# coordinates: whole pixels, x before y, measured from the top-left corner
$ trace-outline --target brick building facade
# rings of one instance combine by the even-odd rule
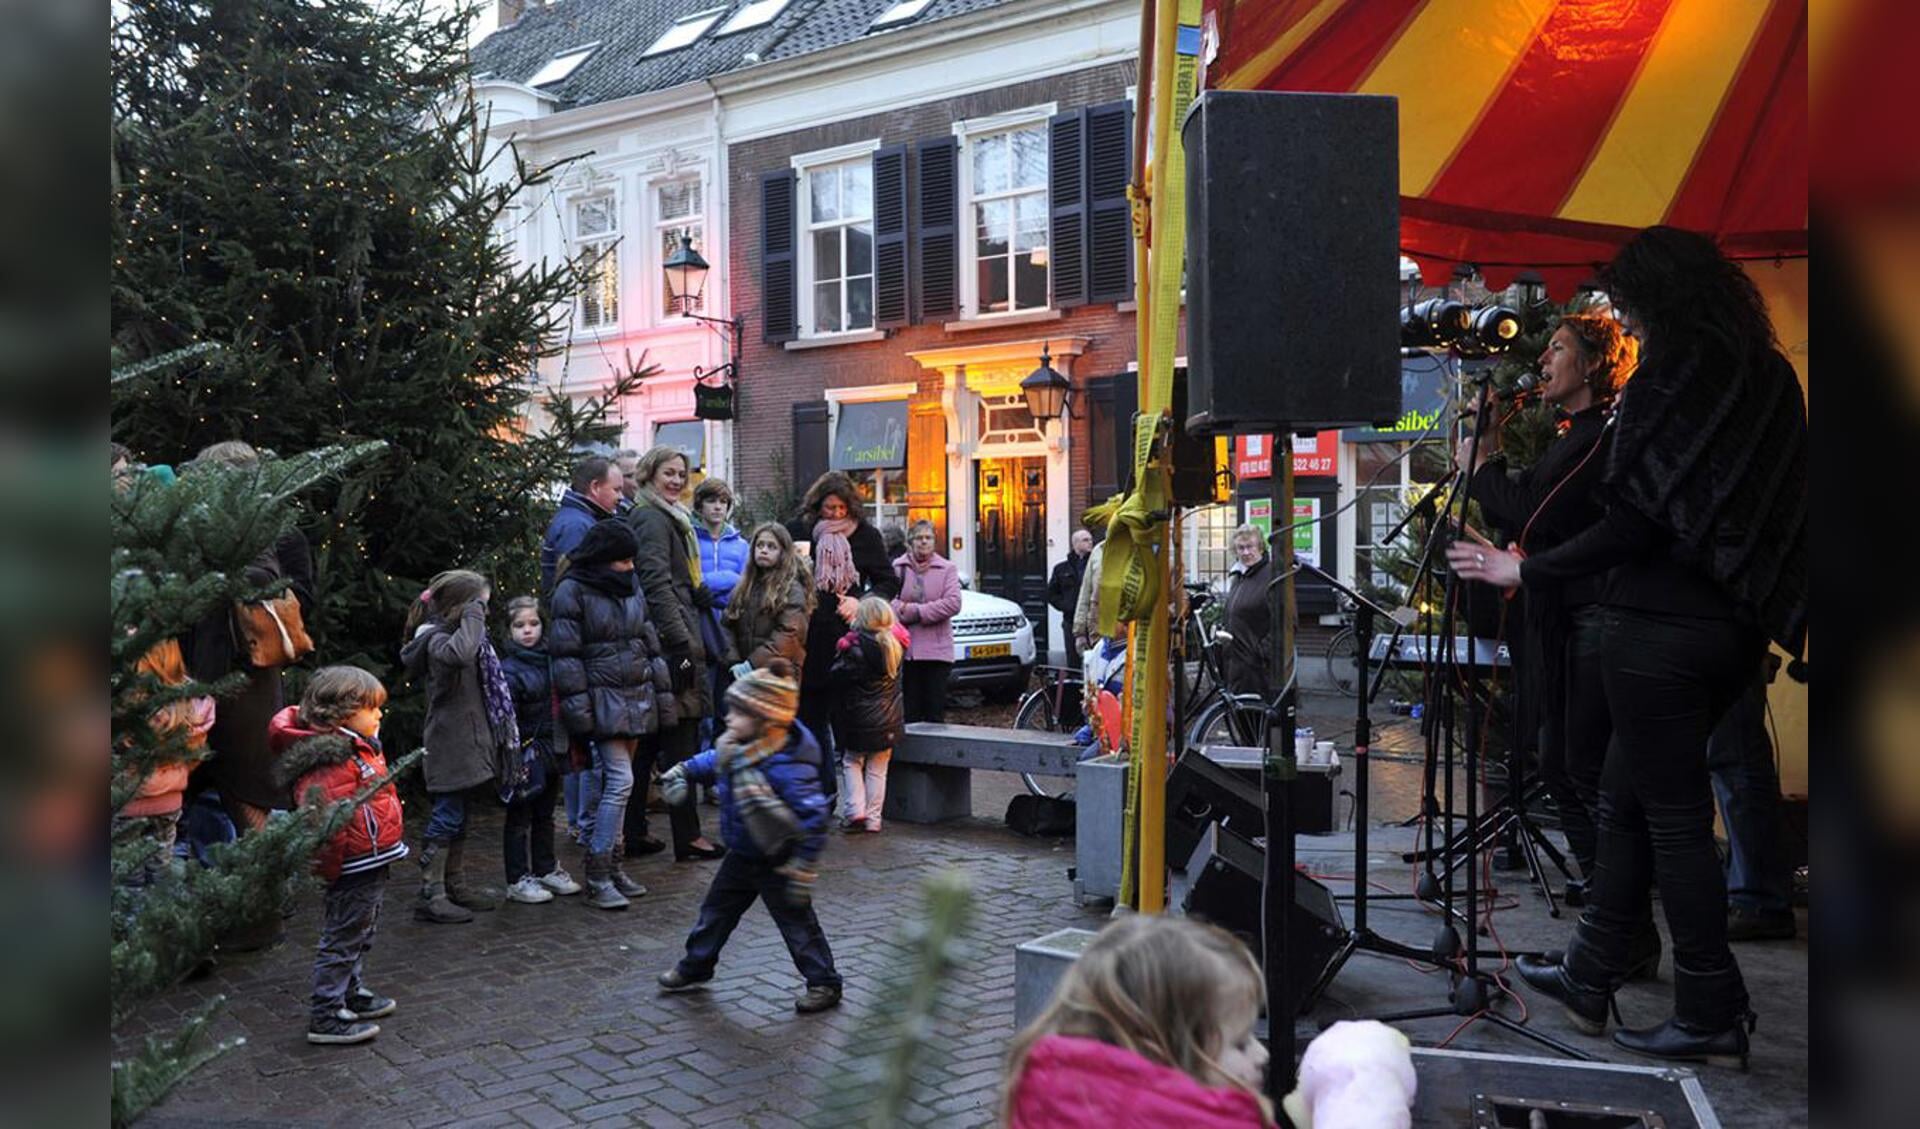
[[[1062,184],[1043,194],[1052,293],[1038,309],[1022,310],[1018,289],[1032,280],[1016,275],[1003,299],[1013,311],[989,312],[984,290],[961,301],[967,282],[951,283],[926,249],[944,233],[928,205],[945,140],[961,180],[951,273],[972,272],[974,288],[998,284],[999,260],[965,247],[989,209],[969,177],[999,155],[974,146],[1010,122],[1027,129],[1021,145],[1048,136],[1047,174],[1078,176],[1068,163],[1086,154],[1070,131],[1079,111],[1102,107],[1124,130],[1137,66],[1129,59],[728,145],[731,307],[747,324],[734,421],[737,487],[748,497],[795,495],[828,466],[860,465],[838,437],[850,404],[881,403],[897,419],[904,401],[905,451],[878,456],[900,464],[863,476],[885,521],[933,520],[947,553],[980,588],[1020,600],[1036,623],[1045,623],[1044,582],[1090,499],[1104,498],[1119,486],[1115,378],[1126,380],[1137,342],[1127,274],[1106,278],[1108,300],[1063,300],[1061,290],[1086,283],[1068,258],[1074,233],[1089,230],[1061,212]],[[818,165],[851,169],[861,179],[870,152],[880,193],[897,190],[883,161],[898,153],[905,172],[905,263],[891,263],[902,292],[876,267],[875,328],[832,330],[863,311],[851,289],[846,309],[806,311],[805,289],[815,286],[823,304],[835,301],[834,267],[852,275],[865,248],[829,264],[842,247],[810,217]],[[1039,426],[1019,407],[1017,382],[1039,366],[1043,348],[1075,388],[1070,419]],[[821,239],[819,261],[796,270],[789,263],[809,236]],[[772,195],[791,170],[797,209]],[[770,243],[763,216],[770,200],[777,225]],[[1045,634],[1055,650],[1061,638],[1057,619]],[[1132,254],[1121,211],[1122,255]],[[793,246],[781,237],[788,224],[798,231]],[[939,312],[942,301],[955,301],[958,312]],[[791,310],[788,286],[803,296]],[[1103,245],[1113,264],[1111,228]],[[883,239],[888,217],[875,214]]]

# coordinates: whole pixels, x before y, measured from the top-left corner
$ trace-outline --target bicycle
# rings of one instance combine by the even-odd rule
[[[1203,669],[1211,685],[1207,704],[1198,714],[1188,728],[1186,743],[1188,748],[1221,745],[1265,747],[1269,730],[1268,705],[1262,695],[1232,692],[1228,687],[1221,660],[1222,649],[1234,642],[1233,636],[1223,628],[1217,628],[1204,638],[1199,650]]]
[[[1342,597],[1340,601],[1340,616],[1343,626],[1328,642],[1324,657],[1329,678],[1342,695],[1350,697],[1356,693],[1357,647],[1357,635],[1354,624],[1354,611],[1350,600]]]
[[[1069,667],[1040,666],[1034,671],[1039,684],[1023,698],[1014,717],[1013,728],[1067,734],[1075,733],[1086,723],[1084,705],[1084,680],[1080,671]],[[1020,778],[1032,795],[1047,797],[1066,794],[1053,791],[1032,774],[1023,772]]]

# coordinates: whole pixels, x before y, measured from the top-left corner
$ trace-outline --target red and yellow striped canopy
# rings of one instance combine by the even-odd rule
[[[1711,233],[1733,257],[1755,259],[1807,254],[1807,17],[1805,0],[1208,0],[1207,13],[1218,48],[1205,77],[1209,88],[1379,93],[1399,97],[1402,246],[1431,282],[1445,279],[1457,263],[1474,263],[1496,289],[1522,270],[1538,271],[1554,293],[1565,296],[1639,228],[1663,222]]]

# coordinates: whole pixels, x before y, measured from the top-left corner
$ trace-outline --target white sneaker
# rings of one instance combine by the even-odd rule
[[[528,874],[516,881],[508,890],[508,898],[517,902],[532,904],[550,902],[555,895],[535,876]]]
[[[538,877],[537,881],[546,889],[557,895],[565,896],[579,893],[582,888],[564,869],[556,865],[551,873]]]

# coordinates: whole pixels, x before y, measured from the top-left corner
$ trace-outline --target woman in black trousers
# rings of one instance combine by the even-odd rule
[[[1562,960],[1522,958],[1518,969],[1530,985],[1563,1002],[1575,1023],[1594,1034],[1604,1029],[1612,994],[1628,971],[1639,906],[1658,882],[1674,951],[1674,1017],[1656,1026],[1615,1032],[1614,1042],[1636,1053],[1672,1060],[1746,1063],[1753,1012],[1726,934],[1727,889],[1715,846],[1706,747],[1716,722],[1746,687],[1770,637],[1796,656],[1804,648],[1807,586],[1805,407],[1798,381],[1779,348],[1753,282],[1703,235],[1656,226],[1630,240],[1601,276],[1624,328],[1640,341],[1644,360],[1620,397],[1600,486],[1606,514],[1593,526],[1548,552],[1526,556],[1465,543],[1448,547],[1449,564],[1464,578],[1532,589],[1602,575],[1601,670],[1613,732],[1601,778],[1595,865],[1585,909]]]
[[[837,695],[830,674],[840,638],[847,633],[860,597],[871,594],[891,600],[900,594],[900,581],[892,567],[883,535],[866,517],[856,485],[844,471],[829,471],[816,480],[806,493],[801,517],[791,527],[796,540],[809,540],[816,600],[806,637],[806,654],[802,674],[799,719],[821,744],[825,761],[822,776],[830,800],[836,796],[837,750],[830,748],[832,711]]]
[[[1561,320],[1539,358],[1542,398],[1560,416],[1560,433],[1534,463],[1516,475],[1507,475],[1497,426],[1478,439],[1463,438],[1456,449],[1456,466],[1468,471],[1471,495],[1491,522],[1529,554],[1543,554],[1596,524],[1606,513],[1596,493],[1612,434],[1606,425],[1615,395],[1633,367],[1635,351],[1612,317],[1576,313]],[[1582,576],[1564,585],[1530,587],[1525,602],[1528,691],[1540,708],[1540,775],[1553,795],[1568,845],[1584,878],[1594,871],[1596,834],[1594,819],[1605,752],[1611,732],[1599,664],[1602,606],[1600,576]],[[1656,930],[1651,938],[1656,955],[1660,940]]]

